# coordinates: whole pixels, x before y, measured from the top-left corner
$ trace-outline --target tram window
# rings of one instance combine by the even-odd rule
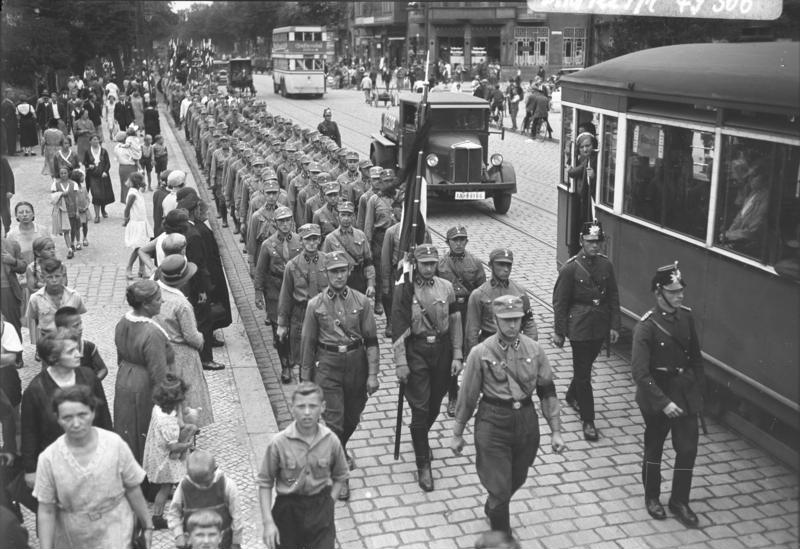
[[[623,212],[652,222],[666,228],[701,239],[706,237],[710,186],[711,162],[714,155],[712,133],[658,124],[632,121],[629,129],[626,149],[627,163],[624,191]]]
[[[718,245],[765,263],[785,266],[786,262],[800,263],[800,175],[798,171],[799,147],[725,135],[723,139],[718,192],[716,229]]]
[[[600,203],[613,208],[616,165],[617,141],[618,120],[607,115],[604,119],[603,130],[603,167],[601,177],[601,190]]]
[[[574,140],[575,136],[573,132],[572,124],[573,120],[573,108],[568,106],[562,106],[562,169],[562,177],[561,184],[570,187],[570,179],[568,173],[568,167],[573,164],[573,154]]]

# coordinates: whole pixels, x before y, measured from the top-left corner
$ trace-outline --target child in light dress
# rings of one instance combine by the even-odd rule
[[[159,490],[154,500],[153,513],[153,522],[156,529],[166,528],[167,524],[163,516],[164,509],[173,486],[182,480],[186,473],[186,454],[193,445],[197,427],[191,422],[196,415],[196,411],[183,405],[188,387],[181,378],[172,374],[167,374],[154,390],[153,395],[154,406],[152,412],[143,457],[143,467],[151,484],[159,485]]]
[[[150,241],[153,236],[152,226],[147,218],[146,203],[142,193],[145,187],[144,175],[138,172],[133,172],[128,179],[128,185],[129,189],[124,213],[125,241],[125,246],[133,249],[127,265],[126,274],[129,281],[133,279],[132,269],[135,261],[139,260],[139,277],[147,277],[146,266],[138,257],[138,249]]]
[[[76,183],[78,188],[76,198],[78,216],[78,220],[83,234],[83,239],[81,243],[80,239],[80,235],[76,233],[75,240],[76,240],[75,249],[80,250],[84,247],[89,246],[88,237],[88,227],[89,209],[90,203],[88,191],[84,182],[84,174],[81,170],[77,169],[71,172],[70,179]]]
[[[152,191],[151,182],[154,155],[153,144],[153,139],[151,135],[144,135],[141,151],[140,166],[146,175],[147,181],[147,191]]]

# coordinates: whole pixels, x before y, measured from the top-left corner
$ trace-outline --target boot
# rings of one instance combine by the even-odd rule
[[[287,384],[292,383],[293,379],[293,369],[289,362],[288,357],[280,357],[281,364],[282,368],[281,379],[282,383]]]
[[[426,492],[430,492],[434,490],[434,486],[430,462],[428,462],[418,466],[418,483],[421,488]]]

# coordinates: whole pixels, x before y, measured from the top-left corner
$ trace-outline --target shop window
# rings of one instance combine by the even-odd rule
[[[702,240],[706,238],[712,159],[714,155],[714,133],[658,124],[630,121],[626,150],[627,166],[624,191],[623,212],[649,221],[658,225]]]
[[[575,28],[569,27],[563,29],[562,37],[563,49],[562,53],[564,66],[584,66],[584,56],[586,48],[586,29],[581,27]]]
[[[600,196],[600,203],[609,207],[613,207],[616,166],[617,138],[618,121],[616,117],[604,116],[603,131],[602,170],[600,183],[601,187]]]
[[[514,38],[516,42],[516,52],[515,65],[520,66],[531,66],[544,65],[548,63],[549,34],[550,35],[549,27],[539,26],[517,26],[514,30]]]
[[[799,147],[725,135],[722,139],[722,147],[717,202],[717,216],[715,228],[717,245],[767,264],[795,263],[795,270],[800,263],[800,175],[798,171]]]

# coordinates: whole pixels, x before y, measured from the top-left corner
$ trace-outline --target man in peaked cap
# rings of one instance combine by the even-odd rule
[[[310,222],[311,218],[307,218],[307,209],[306,205],[307,201],[320,192],[320,187],[317,178],[321,171],[319,164],[312,160],[308,165],[308,180],[305,186],[298,191],[295,207],[295,221],[298,226]]]
[[[347,453],[347,443],[357,427],[368,397],[379,388],[378,374],[380,361],[376,323],[367,296],[347,286],[351,268],[350,259],[344,251],[334,251],[326,255],[327,288],[310,300],[306,311],[302,329],[303,345],[301,368],[301,379],[311,379],[322,387],[325,399],[324,419],[327,425],[338,437],[344,449],[351,468],[353,461]],[[338,498],[345,501],[350,497],[349,486],[346,480]]]
[[[466,351],[467,355],[474,346],[496,332],[496,328],[491,303],[495,298],[505,295],[513,295],[518,296],[523,300],[525,315],[522,324],[522,332],[533,340],[538,340],[537,330],[526,289],[510,278],[514,257],[513,251],[507,248],[497,248],[490,253],[489,264],[491,271],[491,278],[473,291],[468,300],[465,338],[466,342]]]
[[[370,246],[363,232],[353,227],[354,209],[352,202],[344,201],[338,204],[339,227],[331,232],[323,242],[322,249],[325,252],[341,251],[347,253],[351,260],[351,273],[347,282],[348,286],[364,294],[369,298],[375,297],[375,280],[376,272],[372,262]]]
[[[229,136],[222,134],[219,139],[216,147],[211,154],[209,170],[209,186],[212,191],[218,215],[222,220],[222,227],[228,228],[227,216],[228,212],[224,195],[223,182],[223,175],[226,162],[232,157]]]
[[[450,448],[456,455],[460,455],[465,445],[463,430],[478,403],[479,411],[475,425],[476,462],[478,475],[488,494],[484,509],[492,530],[511,534],[509,504],[514,494],[525,482],[538,450],[540,437],[537,415],[532,400],[534,391],[539,396],[543,413],[550,427],[552,450],[559,454],[565,449],[560,430],[560,412],[553,379],[553,373],[541,344],[520,333],[525,314],[525,305],[519,296],[504,295],[494,299],[491,304],[497,332],[472,349],[464,369],[462,388],[458,401]]]
[[[273,172],[261,185],[264,195],[264,203],[251,214],[247,229],[247,235],[246,242],[248,258],[253,276],[262,243],[277,230],[276,221],[276,212],[278,205],[279,186]]]
[[[373,256],[373,263],[378,267],[381,263],[382,248],[386,232],[391,226],[400,221],[394,214],[393,204],[397,196],[395,171],[391,169],[385,169],[381,171],[380,182],[376,182],[375,194],[367,200],[364,222],[364,232],[371,244]],[[384,308],[380,300],[375,301],[375,313],[379,315],[384,313]],[[378,294],[382,296],[381,285],[381,276],[378,272]],[[386,311],[388,317],[390,312]]]
[[[487,280],[481,262],[467,250],[468,236],[466,227],[458,225],[448,228],[446,235],[446,239],[449,249],[440,259],[438,267],[438,275],[452,283],[456,297],[456,307],[461,314],[462,328],[466,326],[468,300],[472,292]],[[458,395],[458,377],[452,377],[449,385],[447,412],[450,417],[454,417],[456,403]]]
[[[331,181],[324,185],[323,190],[325,203],[315,211],[312,218],[312,222],[319,225],[322,233],[323,244],[329,234],[339,227],[340,223],[339,216],[340,186],[337,182]]]
[[[293,217],[290,209],[282,205],[275,210],[274,215],[277,230],[262,243],[259,250],[254,279],[255,297],[255,303],[258,309],[264,308],[266,313],[266,322],[271,326],[273,333],[273,343],[278,353],[282,368],[281,380],[285,383],[292,382],[292,367],[289,341],[285,338],[279,338],[277,334],[277,312],[279,296],[285,270],[289,261],[302,253],[303,249],[303,244],[299,235],[292,231],[293,225]]]
[[[631,368],[636,387],[636,400],[645,422],[642,480],[644,486],[646,511],[655,519],[662,520],[667,517],[660,501],[661,477],[661,463],[664,442],[671,430],[675,457],[669,509],[681,523],[690,528],[697,528],[700,520],[688,505],[699,438],[698,418],[703,406],[702,389],[704,374],[700,343],[690,309],[683,305],[685,283],[677,262],[658,268],[651,282],[651,287],[655,300],[655,307],[648,311],[636,325],[633,336]]]
[[[342,193],[345,199],[356,204],[361,193],[363,193],[362,177],[359,171],[359,156],[357,152],[353,151],[346,151],[345,158],[345,170],[337,177],[337,181],[342,187]]]
[[[331,182],[330,174],[323,170],[314,177],[312,177],[316,185],[316,192],[312,194],[311,191],[311,186],[307,187],[309,190],[307,197],[305,206],[304,219],[307,222],[313,222],[314,213],[325,204],[325,189],[329,182]]]
[[[368,170],[365,189],[358,201],[356,209],[357,213],[356,223],[356,227],[363,230],[365,222],[367,204],[371,196],[373,196],[377,191],[377,189],[380,185],[381,176],[383,169],[379,166],[370,166]]]
[[[303,252],[289,261],[286,266],[281,286],[278,304],[277,335],[281,341],[289,337],[292,368],[301,364],[302,327],[308,302],[328,285],[325,267],[327,258],[318,251],[321,233],[319,226],[311,223],[300,226],[298,232],[303,244]]]
[[[592,365],[607,337],[612,344],[618,340],[620,325],[619,295],[612,263],[600,251],[604,236],[601,224],[595,221],[584,223],[580,237],[581,251],[566,262],[560,271],[553,291],[554,321],[553,343],[559,348],[564,345],[565,337],[569,337],[572,349],[573,365],[573,377],[566,395],[567,403],[579,411],[583,426],[584,439],[595,442],[599,435],[594,423],[595,417],[594,402],[591,378]]]
[[[450,282],[435,275],[439,260],[437,248],[430,244],[419,244],[413,252],[416,265],[413,280],[394,292],[394,301],[392,307],[393,345],[398,382],[405,383],[405,396],[412,413],[410,427],[412,441],[418,473],[418,483],[423,490],[431,492],[434,488],[431,466],[432,454],[429,443],[429,432],[437,417],[452,375],[458,375],[462,368],[463,346],[460,314],[455,308],[455,293]]]

